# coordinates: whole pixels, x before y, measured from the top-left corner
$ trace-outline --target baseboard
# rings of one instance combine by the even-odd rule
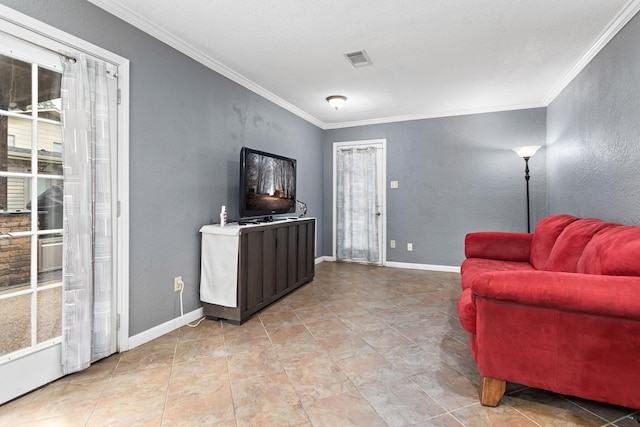
[[[449,273],[460,273],[460,267],[449,265],[421,264],[416,264],[409,262],[400,262],[388,261],[384,263],[384,267],[399,268],[407,268],[411,270],[443,271]],[[334,262],[337,260],[331,256],[326,255],[316,258],[316,264],[323,262]]]
[[[391,262],[388,261],[384,263],[384,267],[411,269],[431,271],[449,272],[460,273],[460,266],[445,266],[441,265],[421,264],[413,263]],[[336,259],[332,256],[323,256],[316,259],[316,264],[323,262],[336,262]]]
[[[187,323],[195,321],[203,317],[203,308],[201,307],[189,313],[184,314],[184,316],[175,318],[167,322],[130,337],[129,340],[129,350],[151,341],[161,336],[171,332],[183,326]]]
[[[421,264],[413,263],[391,262],[386,262],[384,265],[387,267],[395,268],[399,268],[421,270],[447,272],[460,273],[460,266],[445,266],[441,265]]]

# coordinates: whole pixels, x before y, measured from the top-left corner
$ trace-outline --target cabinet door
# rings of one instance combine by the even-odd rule
[[[288,288],[288,262],[289,250],[288,246],[289,226],[283,226],[278,228],[277,227],[276,238],[276,258],[275,262],[276,276],[276,293],[280,294]]]
[[[263,230],[262,234],[262,282],[263,302],[267,304],[271,303],[275,298],[277,294],[277,275],[276,271],[277,243],[277,228],[271,228]]]
[[[315,220],[310,220],[301,224],[300,227],[298,239],[299,254],[298,265],[298,274],[297,281],[301,284],[313,279],[315,264]]]
[[[297,224],[288,226],[288,239],[287,274],[287,288],[292,288],[296,286],[298,274],[298,231],[299,227]]]
[[[307,231],[309,227],[310,222],[306,222],[301,224],[300,225],[298,231],[298,249],[297,268],[296,285],[299,285],[305,282],[308,276],[307,271],[307,252],[308,248],[307,241],[308,235]]]
[[[306,277],[307,281],[312,280],[314,276],[315,272],[315,220],[312,220],[307,223],[307,253],[306,257],[307,267],[307,275]]]
[[[243,241],[243,253],[246,253],[246,259],[243,268],[245,275],[246,284],[243,284],[243,289],[245,296],[247,313],[253,313],[263,304],[265,300],[263,292],[263,258],[264,254],[263,245],[263,231],[247,232]]]
[[[278,262],[279,253],[278,236],[281,232],[279,227],[271,227],[258,230],[250,231],[245,234],[242,242],[243,246],[243,253],[247,253],[243,257],[244,262],[241,268],[246,279],[246,284],[242,284],[246,302],[246,310],[243,306],[243,313],[249,315],[259,310],[277,299],[281,291],[279,275],[283,274],[279,271]],[[286,244],[280,249],[286,253]]]

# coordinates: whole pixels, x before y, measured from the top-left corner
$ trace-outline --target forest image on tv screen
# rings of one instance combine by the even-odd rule
[[[246,180],[245,184],[246,206],[247,211],[268,211],[291,212],[295,210],[295,167],[291,161],[275,158],[254,153],[248,153],[246,160]]]

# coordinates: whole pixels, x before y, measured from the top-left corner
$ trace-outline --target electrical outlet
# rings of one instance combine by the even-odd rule
[[[395,248],[396,246],[396,241],[394,240],[390,240],[390,248]]]
[[[398,181],[391,181],[390,184],[390,188],[395,189],[399,188],[398,187]]]
[[[408,243],[407,246],[407,251],[413,251],[413,245],[412,243]]]
[[[182,276],[179,276],[174,278],[174,292],[178,292],[182,290],[183,283],[182,280]]]

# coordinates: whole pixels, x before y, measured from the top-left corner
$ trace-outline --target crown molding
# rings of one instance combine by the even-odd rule
[[[562,78],[553,87],[543,100],[545,106],[550,105],[553,101],[587,65],[608,43],[640,10],[640,0],[630,0],[627,4],[612,20],[597,40]]]
[[[192,47],[179,38],[171,34],[161,27],[154,24],[139,14],[126,7],[121,6],[109,1],[99,0],[88,0],[89,2],[128,23],[168,45],[189,57],[233,81],[314,125],[320,128],[324,128],[324,123],[257,84],[226,66],[215,60],[201,51]]]
[[[533,103],[517,104],[470,109],[466,109],[452,110],[435,113],[430,113],[410,115],[390,117],[357,121],[340,122],[324,124],[323,130],[346,128],[369,125],[383,124],[407,121],[441,118],[468,115],[499,112],[547,107],[543,102],[535,102]]]

